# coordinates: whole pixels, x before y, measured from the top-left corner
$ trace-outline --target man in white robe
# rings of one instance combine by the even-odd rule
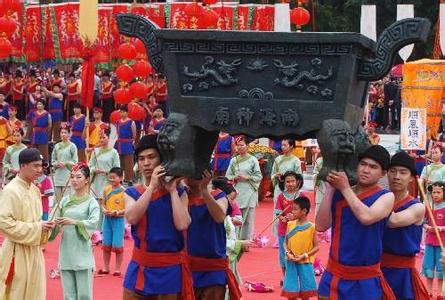
[[[0,196],[0,234],[6,237],[0,250],[0,299],[5,300],[27,299],[46,300],[46,292],[45,265],[41,246],[46,243],[48,231],[54,227],[54,221],[41,221],[42,207],[40,191],[33,183],[42,173],[42,156],[36,148],[29,148],[22,151],[19,156],[20,172],[4,189]]]

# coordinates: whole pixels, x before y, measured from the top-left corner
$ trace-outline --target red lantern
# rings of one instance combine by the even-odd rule
[[[131,84],[130,89],[132,96],[137,98],[142,99],[146,98],[148,93],[148,86],[141,82],[135,82]]]
[[[205,29],[213,29],[217,28],[217,24],[220,16],[219,17],[218,13],[211,9],[207,10],[204,10],[204,13],[202,21],[202,27]]]
[[[113,111],[110,115],[110,123],[112,124],[116,124],[120,119],[120,110],[117,110]]]
[[[130,103],[128,106],[128,116],[133,120],[138,121],[142,121],[145,117],[145,111],[141,106],[136,103]]]
[[[146,54],[146,49],[144,44],[140,39],[136,38],[135,40],[134,38],[133,44],[136,50],[138,56],[140,55],[145,56]]]
[[[12,51],[12,46],[11,42],[7,39],[3,37],[4,38],[0,38],[0,59],[3,59],[9,57]]]
[[[122,89],[117,89],[114,93],[114,99],[117,104],[128,104],[132,99],[131,93],[130,93],[129,89],[124,89],[120,88]]]
[[[4,16],[5,17],[0,17],[0,36],[10,38],[14,33],[16,29],[16,22],[12,18]]]
[[[140,77],[144,78],[151,74],[153,70],[151,65],[145,60],[139,60],[132,66],[134,73],[136,77]]]
[[[1,0],[0,3],[0,15],[10,15],[14,12],[16,12],[21,11],[22,7],[22,5],[20,2],[20,0]]]
[[[127,60],[131,60],[135,58],[136,58],[137,54],[136,48],[130,43],[124,43],[119,46],[118,51],[120,58]]]
[[[308,24],[310,20],[310,15],[309,11],[302,7],[299,7],[292,9],[290,13],[290,19],[291,23],[298,26],[302,26]]]
[[[129,65],[125,64],[120,66],[116,69],[116,74],[117,78],[121,81],[130,82],[134,77],[134,72],[132,68]]]
[[[210,5],[215,4],[219,1],[217,0],[203,0],[202,3],[206,5]]]

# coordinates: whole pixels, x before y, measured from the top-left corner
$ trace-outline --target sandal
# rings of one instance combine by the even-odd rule
[[[99,269],[101,270],[98,270],[97,274],[100,275],[106,275],[110,273],[111,272],[103,269]]]
[[[117,277],[121,276],[121,272],[119,271],[115,271],[113,274],[113,276],[119,276]]]

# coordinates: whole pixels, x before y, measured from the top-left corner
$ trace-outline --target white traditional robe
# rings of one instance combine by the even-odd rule
[[[46,293],[45,265],[41,246],[42,234],[42,225],[40,221],[42,214],[42,206],[39,189],[33,184],[29,184],[18,176],[8,184],[0,195],[0,232],[5,238],[4,242],[0,251],[0,299],[5,300],[27,299],[38,300],[45,300]],[[15,258],[14,276],[12,282],[9,286],[4,285],[10,267],[13,255]]]

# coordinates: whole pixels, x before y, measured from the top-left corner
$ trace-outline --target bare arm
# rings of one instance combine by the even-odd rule
[[[160,184],[160,178],[165,175],[165,169],[161,166],[157,166],[153,171],[148,188],[146,190],[140,197],[137,202],[126,194],[124,194],[125,208],[125,217],[129,224],[133,225],[137,224],[146,212],[152,197],[154,191]]]
[[[187,193],[184,192],[180,198],[176,190],[174,192],[170,194],[171,196],[173,214],[173,218],[175,226],[178,231],[182,231],[187,229],[191,222],[191,218],[188,211],[188,198]]]
[[[424,219],[425,213],[425,206],[421,203],[417,203],[419,204],[415,204],[404,210],[396,213],[396,212],[392,213],[389,219],[388,226],[390,228],[396,228],[408,226],[413,224],[420,225],[422,224]]]
[[[313,243],[313,248],[309,251],[307,253],[308,256],[312,256],[313,255],[319,251],[319,248],[317,236],[317,232],[315,231],[314,230]]]
[[[223,223],[227,215],[228,203],[227,198],[221,199],[216,200],[211,194],[208,188],[209,183],[212,179],[212,173],[205,169],[202,175],[202,180],[200,186],[205,204],[206,204],[210,214],[215,222],[219,223]]]
[[[392,193],[388,193],[381,196],[375,201],[373,205],[369,207],[364,204],[355,194],[351,187],[342,191],[342,193],[349,205],[353,213],[357,218],[363,225],[370,225],[375,223],[379,221],[388,216],[391,212],[394,202],[394,196]]]
[[[131,126],[132,136],[134,140],[136,137],[137,132],[136,127],[136,125],[134,121],[132,121]]]
[[[332,200],[335,190],[335,188],[328,183],[326,182],[325,186],[326,190],[322,201],[319,208],[318,213],[317,211],[315,222],[316,230],[319,231],[323,232],[330,228],[332,224],[332,214],[331,210],[332,204]]]
[[[136,225],[145,214],[151,199],[153,193],[153,189],[149,186],[147,190],[142,194],[140,198],[136,201],[128,195],[124,193],[125,209],[125,217],[129,224]]]

